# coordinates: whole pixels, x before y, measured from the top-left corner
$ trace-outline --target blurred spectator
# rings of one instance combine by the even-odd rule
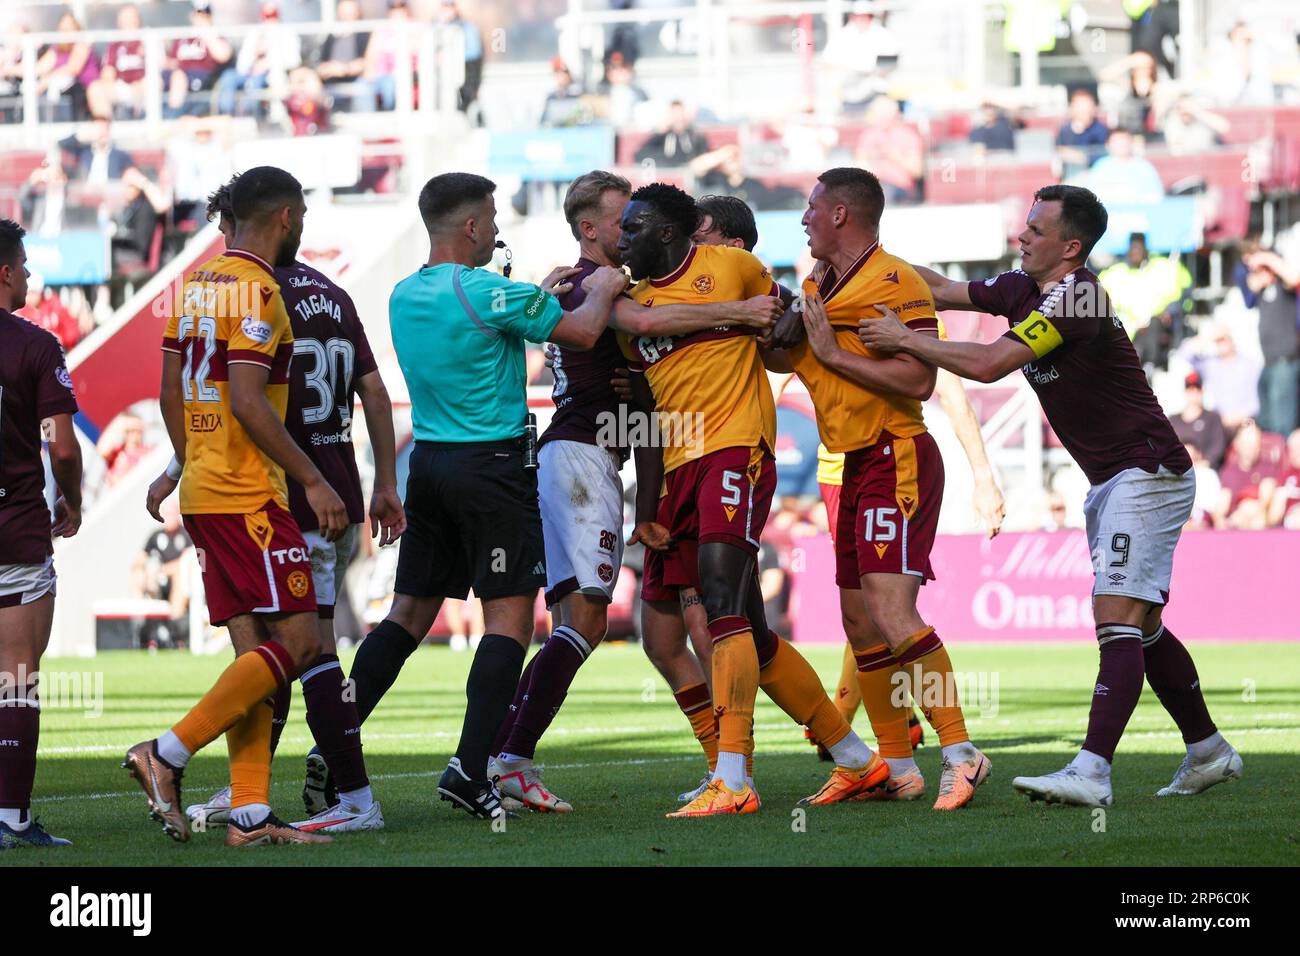
[[[1195,445],[1184,444],[1193,465],[1193,474],[1196,482],[1192,513],[1185,527],[1201,529],[1213,527],[1218,513],[1221,509],[1222,488],[1219,476]]]
[[[1095,161],[1087,176],[1086,184],[1106,206],[1156,204],[1164,198],[1165,193],[1162,181],[1154,165],[1144,158],[1135,154],[1134,136],[1126,129],[1118,128],[1110,131],[1107,141],[1105,154]]]
[[[886,25],[883,13],[877,12],[876,4],[859,0],[851,5],[845,24],[827,42],[819,61],[829,72],[835,88],[833,95],[845,112],[854,113],[862,111],[875,95],[885,90],[884,74],[897,64],[901,46]]]
[[[291,71],[288,78],[288,93],[284,104],[292,136],[308,136],[330,131],[330,111],[326,100],[324,86],[316,72],[310,67],[302,66]]]
[[[84,121],[92,116],[108,116],[109,106],[101,97],[101,88],[95,85],[100,75],[100,61],[90,44],[69,36],[66,42],[51,44],[42,51],[36,65],[38,96],[47,101],[48,105],[42,116],[49,121]],[[74,14],[69,11],[62,14],[58,21],[57,32],[72,35],[79,34],[83,29]]]
[[[173,217],[176,224],[183,229],[197,228],[203,219],[208,195],[230,177],[232,171],[229,140],[230,136],[230,121],[223,117],[199,118],[186,116],[167,145],[167,161],[173,197]]]
[[[1068,180],[1082,173],[1104,152],[1110,129],[1097,117],[1097,100],[1092,91],[1086,88],[1076,88],[1070,96],[1068,121],[1059,129],[1056,139],[1057,154],[1062,164],[1062,179]]]
[[[42,163],[31,172],[19,191],[19,203],[23,222],[29,232],[35,235],[57,236],[64,229],[68,202],[67,174],[62,161],[62,153],[55,148]]]
[[[134,280],[140,273],[149,271],[155,265],[150,261],[155,234],[161,222],[161,217],[171,206],[170,195],[155,185],[135,167],[130,167],[123,176],[124,202],[112,221],[111,255],[114,274],[125,280]]]
[[[1113,90],[1112,84],[1119,86],[1123,93],[1116,107],[1116,127],[1141,136],[1157,132],[1156,118],[1164,116],[1176,95],[1176,91],[1172,84],[1162,79],[1156,59],[1147,52],[1135,52],[1106,66],[1100,71],[1099,79]]]
[[[451,26],[459,26],[463,34],[464,80],[458,92],[458,107],[460,111],[468,113],[471,107],[477,100],[482,79],[484,52],[482,34],[476,24],[466,18],[458,6],[456,0],[441,0],[438,17],[441,23]]]
[[[922,172],[924,168],[924,143],[919,131],[902,119],[898,102],[887,95],[877,95],[868,105],[864,119],[865,127],[855,147],[855,163],[875,174],[881,183],[887,204],[918,202]]]
[[[1182,411],[1171,419],[1175,433],[1183,444],[1195,448],[1210,467],[1216,469],[1222,466],[1227,447],[1227,432],[1219,413],[1204,408],[1203,383],[1199,374],[1193,371],[1185,379],[1184,405]]]
[[[362,76],[365,64],[365,50],[370,36],[369,32],[340,31],[327,36],[314,59],[315,71],[327,88],[337,84],[354,82]],[[335,16],[336,22],[353,23],[362,19],[362,12],[358,0],[338,0]]]
[[[162,527],[150,533],[132,564],[130,580],[131,597],[167,601],[171,608],[170,643],[174,645],[178,639],[187,636],[189,601],[189,573],[184,560],[193,545],[181,522],[178,498],[172,497],[162,504],[160,511],[163,521]]]
[[[1150,55],[1169,76],[1176,76],[1176,47],[1180,27],[1178,2],[1161,2],[1157,0],[1124,0],[1124,9],[1131,19],[1130,32],[1130,50]]]
[[[1043,521],[1042,530],[1050,532],[1056,532],[1069,530],[1067,522],[1067,507],[1064,495],[1058,491],[1052,491],[1046,496],[1045,508],[1046,514]]]
[[[1208,60],[1211,64],[1211,76],[1206,91],[1220,107],[1273,105],[1274,92],[1265,49],[1256,43],[1252,29],[1244,20],[1238,20],[1229,30],[1226,44],[1220,43],[1212,47]]]
[[[1185,297],[1192,287],[1192,277],[1184,265],[1172,256],[1150,257],[1144,233],[1132,233],[1125,258],[1102,271],[1098,277],[1128,335],[1134,339],[1144,364],[1166,368],[1168,353],[1185,338],[1184,316],[1191,303]],[[1143,332],[1140,345],[1135,339]]]
[[[1234,276],[1246,306],[1256,308],[1259,316],[1259,340],[1264,365],[1259,378],[1259,424],[1265,431],[1288,435],[1300,425],[1300,338],[1297,331],[1300,309],[1296,288],[1300,285],[1300,267],[1287,261],[1274,250],[1252,249],[1244,254]]]
[[[132,162],[130,155],[113,144],[112,127],[108,118],[97,118],[87,127],[83,128],[60,143],[66,154],[72,156],[75,164],[70,173],[70,177],[96,189],[102,189],[112,182],[120,180]]]
[[[278,2],[266,2],[261,5],[260,22],[255,30],[243,38],[234,68],[224,71],[217,83],[218,111],[226,115],[234,115],[236,111],[236,99],[239,92],[256,92],[270,88],[273,96],[284,89],[288,72],[301,64],[301,47],[299,37],[281,24]],[[239,111],[242,116],[252,112],[245,102]]]
[[[93,325],[93,319],[87,311],[84,317],[84,325],[62,301],[56,293],[45,288],[43,279],[37,272],[29,276],[25,305],[17,314],[54,335],[58,339],[65,352],[73,348]]]
[[[1246,419],[1238,430],[1219,475],[1222,486],[1215,524],[1226,524],[1234,528],[1256,530],[1266,526],[1271,503],[1283,470],[1283,443],[1281,436],[1263,433],[1253,419]]]
[[[22,36],[29,31],[25,23],[18,23],[10,26],[4,31],[5,35],[0,38],[0,122],[7,123],[19,122],[21,116],[21,101],[23,74],[24,74]]]
[[[561,127],[581,125],[591,121],[589,113],[583,106],[584,91],[581,84],[577,83],[565,62],[558,56],[551,60],[551,68],[554,86],[545,98],[539,125],[546,127]]]
[[[1010,122],[1005,113],[995,104],[987,102],[981,106],[969,135],[969,141],[984,151],[1014,151],[1015,147],[1014,131]]]
[[[401,45],[401,35],[408,31],[410,16],[407,0],[388,0],[387,22],[371,34],[366,48],[362,82],[365,93],[360,99],[360,105],[367,111],[374,109],[377,101],[380,109],[387,111],[395,108],[397,87],[396,74],[398,53]],[[410,44],[412,55],[411,68],[414,69],[414,44]]]
[[[638,107],[650,99],[644,88],[637,84],[633,66],[624,57],[622,53],[615,52],[608,56],[603,79],[599,88],[601,95],[607,98],[607,118],[616,130],[633,125]]]
[[[694,129],[691,114],[680,100],[674,100],[670,105],[666,121],[657,133],[644,143],[634,156],[638,163],[650,162],[665,166],[683,166],[709,151],[704,136]]]
[[[1175,156],[1209,151],[1222,142],[1222,137],[1229,131],[1230,123],[1226,118],[1207,109],[1192,94],[1182,94],[1175,102],[1171,110],[1161,123],[1167,147]]]
[[[144,425],[140,417],[124,412],[112,420],[104,430],[96,444],[96,448],[107,469],[105,479],[108,486],[112,487],[133,469],[152,449],[144,444]]]
[[[146,96],[145,83],[145,53],[143,40],[138,39],[115,40],[108,44],[104,57],[103,68],[96,85],[103,88],[96,92],[108,106],[106,114],[115,117],[138,118],[143,116]],[[116,17],[116,28],[121,31],[139,36],[142,28],[142,20],[138,9],[134,3],[121,7]]]
[[[1203,378],[1207,406],[1218,412],[1228,430],[1233,431],[1246,420],[1255,418],[1259,411],[1259,394],[1258,387],[1260,366],[1258,362],[1239,353],[1230,331],[1220,323],[1209,323],[1196,338],[1187,340],[1179,351],[1191,351],[1190,362]]]
[[[1270,504],[1267,524],[1271,527],[1282,526],[1292,530],[1300,530],[1300,429],[1289,433],[1286,444],[1286,455],[1276,489]]]
[[[803,191],[783,186],[770,187],[746,173],[740,145],[729,144],[696,158],[689,166],[696,179],[696,192],[733,196],[742,199],[754,210],[792,210],[801,208],[807,203]]]
[[[785,172],[821,172],[830,165],[829,156],[838,146],[840,137],[839,127],[833,122],[820,120],[813,105],[807,103],[798,112],[777,124],[781,137],[781,144],[784,154],[781,165]]]
[[[214,29],[210,0],[194,0],[190,21],[195,30],[193,35],[172,41],[163,65],[171,71],[168,80],[168,95],[164,116],[174,118],[187,110],[186,98],[189,94],[213,90],[234,56],[234,47]]]

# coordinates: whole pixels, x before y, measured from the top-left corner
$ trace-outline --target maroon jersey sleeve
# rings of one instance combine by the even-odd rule
[[[78,410],[73,383],[67,368],[62,348],[52,334],[40,338],[40,343],[33,351],[33,364],[32,369],[36,391],[36,408],[38,417],[43,420],[58,414],[76,414]]]
[[[967,285],[969,298],[975,307],[987,313],[1015,319],[1016,313],[1027,300],[1032,301],[1038,297],[1037,284],[1027,274],[1014,269],[985,280],[970,281]]]

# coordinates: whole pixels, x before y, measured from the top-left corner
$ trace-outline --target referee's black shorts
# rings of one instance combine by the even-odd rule
[[[543,540],[535,470],[524,468],[520,440],[480,443],[416,442],[411,455],[405,502],[408,527],[401,539],[395,591],[408,596],[466,598],[470,587],[481,600],[533,593],[546,584]]]

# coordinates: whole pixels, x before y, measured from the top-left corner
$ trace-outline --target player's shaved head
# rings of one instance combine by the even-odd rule
[[[420,213],[426,229],[431,235],[457,228],[495,192],[496,184],[487,178],[471,173],[451,172],[432,177],[423,187],[418,202]]]
[[[707,195],[698,200],[697,204],[701,217],[695,236],[697,243],[708,244],[712,233],[724,241],[739,240],[746,251],[752,252],[758,240],[758,233],[754,213],[745,201],[735,196]]]
[[[230,184],[231,210],[236,222],[260,223],[274,216],[287,207],[295,207],[303,203],[303,191],[301,183],[291,174],[281,168],[270,166],[262,166],[250,169],[233,179]]]
[[[845,206],[855,218],[860,217],[874,229],[878,228],[884,205],[884,193],[878,178],[869,171],[855,167],[838,167],[827,170],[818,177],[831,201]]]

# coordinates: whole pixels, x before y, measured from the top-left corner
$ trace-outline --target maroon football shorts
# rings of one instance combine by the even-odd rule
[[[656,521],[667,529],[673,539],[673,547],[665,553],[647,549],[642,584],[642,599],[650,601],[677,601],[677,589],[688,586],[700,589],[697,552],[699,544],[724,540],[757,556],[760,536],[768,517],[776,485],[775,458],[764,448],[736,446],[710,453],[681,465],[666,476],[666,493],[660,498]]]
[[[183,516],[184,525],[196,549],[202,573],[210,621],[218,626],[241,613],[266,614],[288,612],[317,612],[317,604],[309,552],[301,532],[289,511],[270,500],[260,511],[250,514],[193,514]]]
[[[928,431],[910,438],[899,438],[883,432],[877,444],[846,453],[835,540],[837,586],[847,589],[860,589],[860,576],[870,573],[910,574],[933,581],[930,554],[935,539],[944,485],[944,469],[938,446]]]

